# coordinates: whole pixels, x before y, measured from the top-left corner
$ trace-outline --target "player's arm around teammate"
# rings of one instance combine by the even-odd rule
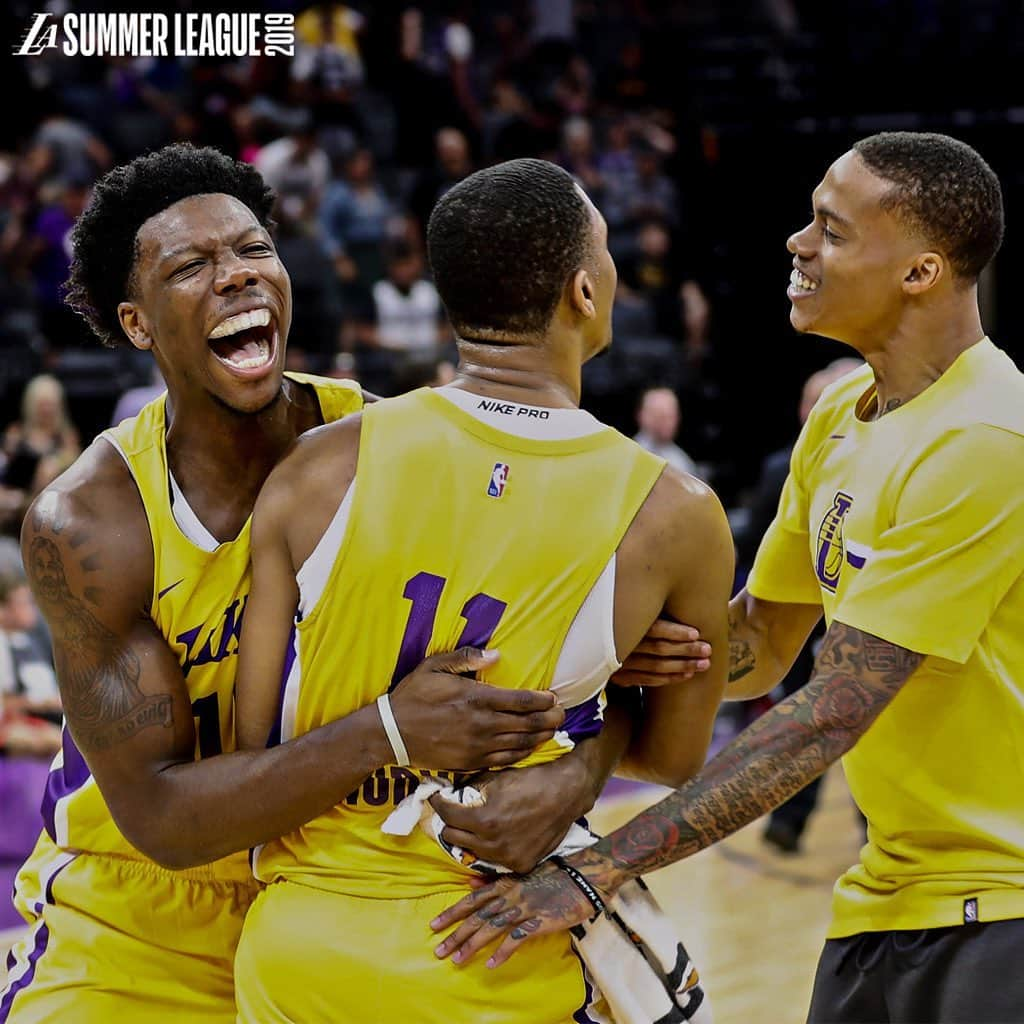
[[[152,620],[153,551],[141,501],[121,458],[105,443],[98,440],[79,462],[38,498],[25,521],[21,545],[30,583],[52,632],[55,661],[68,726],[122,833],[143,853],[167,867],[180,868],[209,862],[288,832],[331,806],[391,754],[375,709],[348,717],[275,749],[232,753],[195,760],[195,726],[186,684],[176,656]],[[410,737],[427,751],[443,735],[447,752],[466,769],[495,764],[495,724],[504,726],[510,715],[496,710],[484,686],[471,697],[457,673],[479,667],[485,661],[474,652],[425,661],[404,683]],[[562,716],[550,710],[547,694],[516,694],[519,707],[537,712],[520,723],[524,742],[543,742]],[[455,736],[447,734],[452,705],[475,727]],[[438,693],[449,693],[449,702],[438,702]]]

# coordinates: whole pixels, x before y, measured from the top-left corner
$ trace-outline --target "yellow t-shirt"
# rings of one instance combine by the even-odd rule
[[[498,648],[502,658],[480,677],[491,685],[525,689],[548,688],[570,626],[665,465],[608,426],[573,439],[533,439],[506,432],[486,423],[427,388],[365,408],[348,523],[339,544],[312,559],[329,565],[321,596],[300,614],[282,707],[282,737],[298,736],[371,703],[413,669],[424,656],[468,644]],[[471,874],[418,828],[408,837],[382,833],[381,823],[420,780],[421,772],[393,765],[380,769],[333,809],[257,851],[253,870],[262,882],[284,879],[355,896],[403,899],[463,888]],[[529,764],[558,755],[568,748],[552,741],[530,756]]]
[[[872,422],[861,418],[875,406],[871,369],[863,368],[826,391],[800,434],[777,516],[760,547],[747,587],[755,597],[775,602],[822,603],[826,616],[927,656],[909,682],[843,761],[853,795],[868,819],[868,840],[859,860],[836,884],[831,938],[869,931],[942,927],[961,923],[1024,917],[1024,752],[1024,375],[986,338],[960,355],[942,377],[909,403]]]

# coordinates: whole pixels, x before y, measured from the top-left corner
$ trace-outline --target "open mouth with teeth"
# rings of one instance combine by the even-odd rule
[[[795,268],[791,271],[790,282],[790,287],[792,291],[800,293],[809,293],[817,290],[818,284]]]
[[[211,333],[208,339],[211,349],[218,360],[235,370],[246,371],[256,371],[268,365],[275,357],[277,332],[269,309],[261,308],[232,316],[221,322]]]

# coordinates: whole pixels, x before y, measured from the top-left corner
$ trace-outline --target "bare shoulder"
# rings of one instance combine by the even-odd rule
[[[254,513],[253,544],[261,544],[271,532],[285,536],[297,564],[301,564],[313,549],[332,518],[354,478],[358,457],[362,415],[355,413],[343,419],[317,427],[303,434],[269,476],[259,496]]]
[[[720,531],[727,523],[724,510],[714,490],[704,482],[685,472],[666,466],[637,517],[636,524],[655,535],[659,542],[683,542],[689,540],[699,542],[709,534]]]
[[[123,460],[107,442],[97,439],[72,466],[42,491],[29,508],[22,529],[22,554],[27,574],[47,619],[53,602],[66,599],[69,593],[86,602],[101,617],[115,619],[148,607],[152,586],[153,558],[151,537],[140,495]]]

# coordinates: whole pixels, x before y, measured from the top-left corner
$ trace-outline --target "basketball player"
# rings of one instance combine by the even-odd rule
[[[998,250],[1004,228],[999,180],[980,156],[964,143],[936,134],[886,133],[862,140],[833,164],[813,195],[813,220],[787,243],[794,257],[789,289],[793,326],[849,343],[869,364],[826,390],[800,434],[776,520],[761,545],[745,592],[734,602],[730,641],[736,694],[762,695],[780,679],[824,609],[829,625],[811,682],[754,723],[688,784],[572,861],[606,898],[625,880],[703,849],[773,808],[843,755],[847,778],[868,823],[868,841],[857,864],[840,879],[810,1011],[811,1021],[1010,1021],[1024,1018],[1024,978],[1018,964],[1024,929],[1024,843],[1019,802],[1024,780],[1020,748],[1024,712],[1024,377],[983,332],[977,301],[977,277]],[[567,873],[546,865],[524,881],[498,883],[439,918],[438,929],[473,914],[438,950],[465,957],[510,930],[492,962],[502,962],[527,937],[570,926],[595,912]]]
[[[291,829],[333,805],[391,756],[383,726],[374,706],[276,749],[234,754],[233,693],[238,638],[249,587],[249,520],[256,495],[271,467],[303,431],[362,407],[362,395],[353,384],[281,374],[291,312],[290,282],[267,233],[273,196],[255,170],[209,149],[173,146],[114,170],[97,185],[93,201],[77,227],[71,296],[103,341],[152,351],[169,393],[102,437],[37,500],[25,524],[22,552],[32,585],[51,630],[68,727],[42,803],[46,828],[17,881],[16,902],[33,927],[8,960],[8,986],[0,997],[0,1021],[226,1022],[234,1019],[232,959],[243,915],[255,890],[244,849]],[[550,735],[563,716],[547,694],[514,693],[469,682],[457,674],[489,663],[478,652],[467,650],[428,660],[394,691],[394,713],[420,763],[462,769],[513,762]],[[566,827],[594,784],[559,768],[529,794]],[[581,760],[592,776],[609,771],[590,749]],[[516,857],[532,831],[517,817]]]
[[[471,175],[443,196],[428,223],[428,248],[434,277],[457,336],[461,364],[452,385],[392,399],[309,434],[271,475],[254,511],[252,592],[242,641],[238,696],[239,743],[255,747],[271,727],[296,736],[374,701],[385,707],[408,663],[457,642],[498,647],[502,657],[482,674],[497,685],[556,692],[568,715],[559,741],[540,748],[525,764],[556,756],[598,727],[605,682],[663,609],[698,628],[716,650],[724,651],[734,556],[727,521],[714,493],[579,409],[581,365],[609,345],[616,278],[603,219],[566,171],[542,160],[514,160]],[[478,968],[448,973],[436,970],[427,922],[475,877],[422,831],[400,839],[381,832],[382,821],[415,784],[404,765],[413,753],[400,729],[392,730],[393,764],[327,813],[256,852],[253,870],[267,884],[246,919],[235,965],[240,1021],[330,1020],[339,1024],[401,1021],[560,1024],[582,1019],[588,995],[581,967],[564,934],[539,943],[514,973],[498,978]],[[645,722],[626,758],[632,773],[664,783],[679,782],[701,766],[726,678],[728,659],[713,657],[701,680],[645,693]],[[282,702],[277,692],[285,650],[291,668]]]

